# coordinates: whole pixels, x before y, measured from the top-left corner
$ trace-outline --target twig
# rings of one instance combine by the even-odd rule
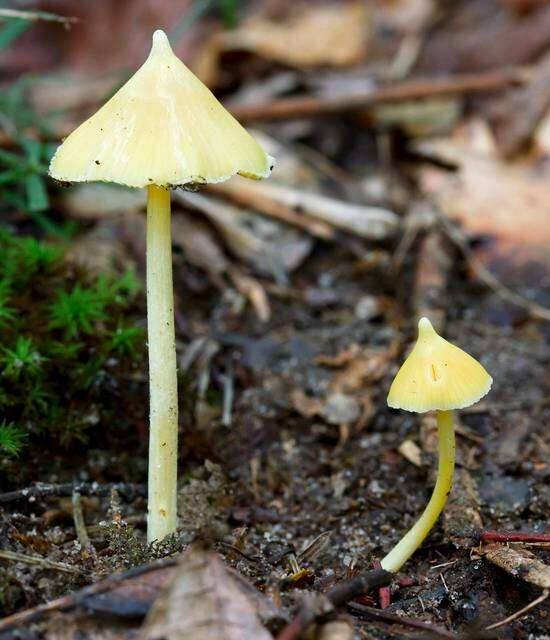
[[[375,88],[361,95],[319,96],[302,96],[279,99],[266,104],[234,106],[231,110],[234,116],[240,121],[278,120],[292,118],[313,116],[351,111],[387,102],[393,102],[439,96],[496,91],[526,80],[526,70],[518,67],[510,67],[481,73],[461,74],[435,78],[420,78]]]
[[[440,216],[441,223],[449,238],[461,251],[478,278],[487,286],[503,299],[517,306],[525,309],[534,317],[548,321],[550,321],[550,309],[527,299],[510,289],[498,280],[481,262],[474,254],[462,232],[457,228],[444,216]]]
[[[326,597],[327,604],[335,608],[364,593],[370,589],[386,585],[390,583],[393,577],[393,574],[382,569],[375,569],[377,570],[366,571],[351,579],[340,583],[327,592]],[[315,619],[321,613],[312,607],[308,607],[306,603],[301,609],[293,620],[277,635],[277,640],[296,640],[300,635]]]
[[[525,549],[519,548],[513,548],[504,544],[494,543],[482,547],[479,551],[479,555],[485,558],[511,575],[519,578],[524,581],[538,586],[542,589],[550,589],[550,566],[546,564],[532,553]]]
[[[83,604],[88,597],[106,592],[110,590],[126,580],[137,577],[151,571],[173,566],[177,563],[177,559],[169,558],[136,567],[122,573],[112,575],[105,579],[85,587],[79,591],[32,608],[12,615],[0,620],[0,633],[42,619],[50,613],[57,611],[66,611]]]
[[[119,493],[123,495],[128,499],[132,499],[135,495],[146,496],[145,484],[114,483],[100,484],[95,482],[91,483],[82,483],[52,484],[46,484],[38,483],[33,486],[18,490],[0,494],[0,504],[8,503],[19,500],[31,500],[52,496],[71,496],[74,491],[78,491],[81,495],[86,495],[105,496],[110,495],[112,488],[116,488]]]
[[[59,562],[56,562],[40,556],[33,556],[6,550],[0,550],[0,559],[16,562],[20,562],[32,565],[37,565],[45,569],[49,569],[62,572],[74,574],[82,574],[83,572],[78,568],[74,566]]]
[[[332,226],[324,222],[313,219],[308,216],[297,213],[291,208],[281,204],[244,185],[229,182],[225,183],[210,184],[204,190],[240,206],[253,208],[266,215],[282,221],[304,230],[316,237],[326,240],[334,239],[335,232]]]
[[[225,427],[231,427],[232,423],[232,410],[234,398],[234,374],[232,362],[230,356],[226,360],[226,369],[223,378],[223,400],[222,423]]]
[[[431,633],[436,636],[450,640],[455,640],[459,637],[452,632],[441,627],[405,616],[401,616],[356,603],[349,603],[348,605],[351,609],[359,614],[368,618],[412,628],[420,629]]]
[[[548,598],[550,592],[547,588],[540,596],[527,605],[506,618],[498,622],[485,627],[485,630],[492,630],[498,628],[507,624],[518,618],[532,609],[536,606],[544,601]]]
[[[79,22],[79,18],[75,17],[61,16],[53,13],[37,11],[26,11],[2,8],[0,11],[0,18],[3,19],[7,18],[10,19],[16,18],[31,21],[36,21],[40,20],[58,22],[66,25],[69,24]]]
[[[72,503],[73,519],[78,540],[82,549],[89,551],[93,550],[85,523],[80,493],[78,491],[74,491],[72,495]]]
[[[514,532],[502,531],[488,530],[482,532],[480,536],[481,541],[486,542],[541,542],[545,543],[550,542],[550,533],[522,532]]]

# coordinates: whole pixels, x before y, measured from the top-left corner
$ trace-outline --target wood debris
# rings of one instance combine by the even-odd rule
[[[550,589],[550,566],[541,561],[532,553],[524,549],[519,549],[499,544],[491,544],[484,547],[478,552],[485,558],[511,575],[544,589]]]

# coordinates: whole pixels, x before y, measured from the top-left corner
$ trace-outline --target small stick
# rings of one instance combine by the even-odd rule
[[[316,220],[303,213],[298,213],[288,206],[282,204],[264,195],[247,184],[239,183],[235,185],[228,182],[226,183],[209,184],[204,190],[240,206],[253,208],[267,216],[277,219],[304,230],[316,237],[326,240],[331,240],[335,238],[336,233],[332,226],[327,223]]]
[[[78,541],[79,541],[82,549],[86,551],[91,551],[93,548],[86,528],[82,506],[81,497],[77,490],[72,493],[72,503],[73,519]]]
[[[84,603],[89,596],[97,595],[109,591],[124,581],[144,574],[148,572],[173,566],[178,562],[176,558],[167,558],[145,565],[141,565],[121,573],[112,575],[103,580],[90,585],[77,592],[59,598],[49,602],[14,614],[0,620],[0,633],[42,619],[51,612],[70,610]]]
[[[145,496],[145,486],[140,484],[120,483],[113,483],[101,484],[93,482],[91,483],[44,484],[37,484],[33,486],[22,489],[0,494],[0,504],[8,503],[19,500],[28,500],[32,501],[37,498],[42,498],[52,496],[60,497],[63,496],[71,496],[74,491],[78,491],[81,495],[88,495],[105,496],[110,495],[112,488],[116,488],[118,492],[131,499],[136,494],[141,496]]]
[[[523,615],[548,598],[550,592],[547,588],[540,596],[527,605],[506,618],[498,622],[485,627],[485,630],[492,630],[498,628],[507,624],[518,618]]]
[[[442,78],[420,78],[396,83],[375,88],[361,95],[319,96],[302,96],[278,99],[266,104],[234,106],[230,111],[240,121],[279,120],[302,117],[306,117],[352,111],[383,103],[442,96],[495,91],[503,89],[511,85],[524,82],[527,75],[525,70],[518,67],[510,67],[479,73],[453,75]]]
[[[374,569],[376,570],[366,571],[351,579],[340,583],[327,592],[326,597],[328,604],[335,608],[364,593],[370,589],[388,584],[392,581],[393,574],[382,569]],[[296,616],[277,636],[277,640],[296,640],[300,635],[315,619],[320,612],[313,608],[304,604]]]
[[[226,370],[223,376],[223,401],[222,424],[226,427],[230,427],[232,424],[232,410],[234,398],[234,374],[231,359],[227,357],[226,364]]]
[[[80,18],[68,16],[63,16],[47,12],[25,11],[13,9],[3,8],[0,11],[0,19],[21,19],[31,21],[37,21],[39,20],[57,22],[67,25],[78,22]]]
[[[20,562],[31,565],[37,565],[45,569],[49,569],[62,572],[74,574],[82,574],[83,572],[78,568],[74,566],[59,562],[56,562],[40,556],[32,556],[6,550],[0,550],[0,559],[16,562]]]
[[[349,603],[348,606],[357,613],[365,617],[407,627],[419,629],[429,632],[439,637],[451,640],[455,640],[459,637],[452,632],[438,626],[408,617],[394,614],[356,603]]]
[[[482,532],[480,538],[482,542],[550,542],[550,533],[522,532],[515,532],[488,530]]]

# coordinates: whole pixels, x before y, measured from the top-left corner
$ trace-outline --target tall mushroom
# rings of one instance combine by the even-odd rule
[[[398,571],[420,545],[433,527],[443,509],[451,489],[455,460],[455,442],[452,411],[470,406],[475,403],[488,393],[493,380],[480,363],[463,351],[438,335],[428,319],[424,317],[419,321],[417,342],[398,372],[391,386],[387,400],[389,407],[419,413],[436,410],[439,435],[439,463],[437,481],[428,505],[416,523],[390,552],[381,561],[382,569],[393,572]]]
[[[160,540],[176,530],[177,432],[178,408],[173,298],[170,217],[170,188],[225,181],[235,174],[257,179],[268,177],[273,161],[249,134],[223,107],[212,94],[173,53],[165,33],[158,29],[153,35],[152,49],[145,63],[117,93],[91,117],[70,134],[57,150],[51,162],[49,172],[52,177],[63,182],[105,181],[147,190],[147,298],[150,398],[149,496],[148,509],[148,541]]]

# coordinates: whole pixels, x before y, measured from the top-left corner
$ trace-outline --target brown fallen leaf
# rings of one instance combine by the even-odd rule
[[[516,549],[508,546],[497,544],[492,544],[482,548],[480,554],[492,563],[498,566],[513,576],[545,589],[550,589],[550,566],[541,561],[532,553],[524,549]]]
[[[422,452],[420,448],[413,440],[407,439],[400,444],[398,448],[398,452],[408,461],[412,464],[418,467],[422,467]]]
[[[550,228],[547,224],[550,187],[548,172],[526,162],[504,163],[491,149],[491,142],[481,138],[488,134],[478,122],[457,131],[454,137],[419,143],[415,148],[431,157],[458,167],[457,173],[431,168],[421,169],[420,176],[423,190],[434,198],[443,211],[452,218],[459,220],[471,233],[496,236],[502,243],[513,246],[523,244],[535,247],[546,247],[550,241]]]
[[[188,550],[183,556],[175,572],[172,582],[164,593],[157,599],[149,613],[138,637],[142,640],[241,640],[248,638],[256,640],[272,640],[272,636],[261,624],[254,602],[225,568],[218,555],[195,546]]]
[[[354,358],[348,362],[342,369],[335,374],[329,386],[331,391],[336,392],[348,393],[361,390],[370,383],[382,379],[386,374],[396,355],[396,345],[393,345],[383,351],[367,350],[362,351]]]
[[[232,50],[249,51],[264,58],[292,67],[303,68],[322,66],[340,67],[352,65],[361,61],[366,55],[370,29],[370,12],[367,4],[361,0],[354,0],[350,2],[318,3],[308,3],[296,8],[286,17],[277,21],[260,15],[253,15],[242,23],[240,27],[224,35],[220,48],[226,51]]]
[[[500,276],[516,285],[532,287],[534,277],[541,285],[543,276],[550,268],[550,226],[548,222],[548,203],[550,199],[550,165],[529,158],[512,162],[505,162],[496,154],[494,142],[486,126],[481,121],[473,121],[456,131],[453,137],[414,144],[416,150],[447,165],[453,165],[458,169],[453,172],[439,168],[425,166],[420,169],[419,176],[422,190],[446,216],[459,222],[469,235],[489,237],[490,241],[477,248],[475,255],[494,275]]]

